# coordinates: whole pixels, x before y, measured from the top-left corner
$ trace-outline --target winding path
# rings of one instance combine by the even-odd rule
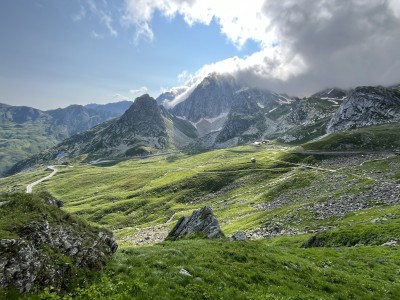
[[[55,175],[58,171],[55,167],[56,166],[49,166],[46,168],[52,170],[52,173],[47,176],[40,179],[34,182],[27,185],[26,189],[26,193],[32,193],[33,187],[39,184],[44,181],[49,179]]]

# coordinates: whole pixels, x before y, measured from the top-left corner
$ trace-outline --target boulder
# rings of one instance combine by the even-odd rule
[[[237,231],[233,236],[228,239],[231,241],[243,241],[247,239],[246,233],[242,231]]]
[[[177,223],[168,235],[167,239],[177,240],[183,237],[188,235],[199,234],[211,239],[224,237],[224,235],[220,228],[218,221],[214,215],[210,206],[206,206],[198,210],[193,212],[190,217],[183,217],[179,219]]]
[[[385,243],[384,243],[380,246],[387,246],[391,247],[398,246],[398,244],[396,240],[393,240],[389,241]]]

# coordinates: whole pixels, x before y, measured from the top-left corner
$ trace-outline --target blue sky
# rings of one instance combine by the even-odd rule
[[[0,4],[0,102],[15,105],[25,105],[46,109],[66,106],[70,104],[102,103],[113,102],[126,98],[133,99],[146,91],[156,98],[163,89],[184,85],[188,88],[193,87],[210,72],[229,73],[242,85],[272,90],[302,97],[330,87],[349,88],[362,85],[384,85],[399,84],[400,78],[400,0],[332,0],[328,1],[310,0],[136,0],[2,0]],[[186,75],[178,80],[180,74]]]
[[[145,87],[152,96],[158,96],[162,88],[172,87],[180,84],[177,77],[183,71],[194,72],[205,64],[221,60],[233,56],[245,57],[259,48],[255,42],[248,42],[240,50],[221,34],[219,26],[213,21],[209,26],[197,24],[190,26],[184,22],[181,16],[170,19],[155,13],[151,23],[155,38],[151,41],[141,39],[136,45],[134,41],[135,28],[125,28],[117,18],[112,24],[118,36],[113,36],[105,25],[94,15],[87,12],[81,20],[77,20],[85,2],[75,0],[12,0],[0,2],[0,102],[15,105],[26,105],[45,109],[65,106],[74,103],[82,104],[92,102],[102,103],[116,101],[119,95],[131,98],[138,96],[130,91]],[[121,9],[122,1],[109,1],[108,10],[111,15]]]

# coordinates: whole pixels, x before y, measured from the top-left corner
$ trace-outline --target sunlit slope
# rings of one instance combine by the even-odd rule
[[[241,229],[253,233],[255,237],[274,235],[289,235],[322,230],[339,225],[336,220],[353,211],[353,207],[344,205],[342,197],[348,196],[368,202],[359,204],[368,209],[389,204],[381,201],[374,203],[366,193],[386,181],[390,184],[395,184],[400,157],[393,155],[371,163],[368,157],[343,158],[355,161],[353,165],[346,162],[340,163],[324,164],[319,156],[293,154],[278,146],[264,146],[260,147],[246,146],[208,152],[196,155],[175,154],[116,162],[110,162],[95,166],[84,164],[68,168],[59,167],[59,172],[56,176],[36,187],[36,191],[46,190],[65,202],[65,209],[82,217],[91,222],[115,230],[119,238],[129,236],[139,228],[162,225],[168,229],[183,215],[188,215],[195,209],[208,204],[212,207],[224,231],[229,234]],[[0,191],[25,190],[24,184],[46,173],[43,170],[5,178],[0,181]],[[336,200],[340,204],[339,208],[331,212],[323,205]],[[249,162],[252,157],[257,159],[256,163]],[[382,179],[382,172],[389,175]]]

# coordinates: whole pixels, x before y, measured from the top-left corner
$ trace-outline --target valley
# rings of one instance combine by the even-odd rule
[[[45,111],[42,111],[34,108],[21,106],[13,106],[0,103],[0,176],[5,175],[6,171],[19,161],[41,152],[56,145],[64,139],[111,119],[118,117],[130,106],[131,102],[126,101],[104,105],[90,104],[86,106],[76,105],[72,105],[65,108]]]
[[[272,300],[305,294],[304,299],[312,297],[332,298],[367,297],[371,291],[383,299],[396,299],[399,285],[396,265],[400,258],[397,248],[383,245],[399,239],[400,205],[400,157],[389,150],[376,152],[340,153],[335,155],[301,154],[293,153],[297,148],[274,143],[260,146],[249,145],[217,150],[193,155],[178,153],[119,161],[112,161],[93,165],[82,163],[70,168],[60,168],[55,176],[37,185],[35,191],[46,191],[64,202],[64,210],[83,219],[93,225],[113,230],[120,248],[106,272],[112,272],[98,278],[83,290],[74,290],[74,298],[81,299],[87,296],[100,295],[111,298],[111,289],[119,290],[114,299],[123,299],[126,293],[145,298],[156,295],[170,285],[164,297],[169,298],[181,289],[181,299],[197,293],[207,295],[211,298],[217,295],[228,297],[238,293],[244,298],[265,294]],[[211,206],[224,233],[229,236],[240,230],[246,233],[248,241],[236,242],[189,240],[170,242],[163,241],[178,219],[206,205]],[[42,170],[21,173],[0,180],[0,192],[25,192],[26,184],[47,175],[49,171]],[[186,268],[194,277],[179,276],[179,268]],[[317,238],[319,247],[313,248],[313,237]],[[256,164],[249,160],[256,157]]]
[[[17,283],[20,290],[0,289],[0,298],[79,299],[147,299],[152,298],[179,299],[227,299],[394,299],[400,297],[399,265],[400,215],[400,138],[399,111],[400,97],[396,88],[360,87],[350,91],[328,89],[303,99],[262,90],[241,88],[229,77],[212,74],[201,82],[186,99],[171,108],[168,104],[176,95],[155,99],[146,94],[137,98],[121,116],[94,126],[15,164],[0,181],[0,209],[5,217],[0,223],[0,234],[18,239],[2,239],[0,251],[21,257],[1,262],[7,271],[0,283],[22,277]],[[225,238],[207,241],[200,232],[172,242],[168,237],[175,225],[206,206],[210,207]],[[93,244],[93,253],[106,253],[101,265],[77,265],[75,278],[67,271],[71,260],[80,262],[85,248],[97,231],[103,245],[100,250]],[[30,267],[58,286],[53,290],[31,275]],[[47,274],[55,265],[64,270],[65,278]],[[79,222],[88,233],[84,235],[68,228]],[[56,205],[58,212],[42,206],[40,202]],[[237,234],[245,240],[229,241],[230,237]],[[52,262],[50,266],[45,254],[49,251]],[[205,96],[214,104],[201,103]],[[44,271],[35,270],[34,265],[41,265]]]
[[[344,300],[400,300],[400,54],[400,0],[347,0],[315,1],[305,0],[209,1],[187,0],[101,0],[35,1],[0,1],[0,300]]]

